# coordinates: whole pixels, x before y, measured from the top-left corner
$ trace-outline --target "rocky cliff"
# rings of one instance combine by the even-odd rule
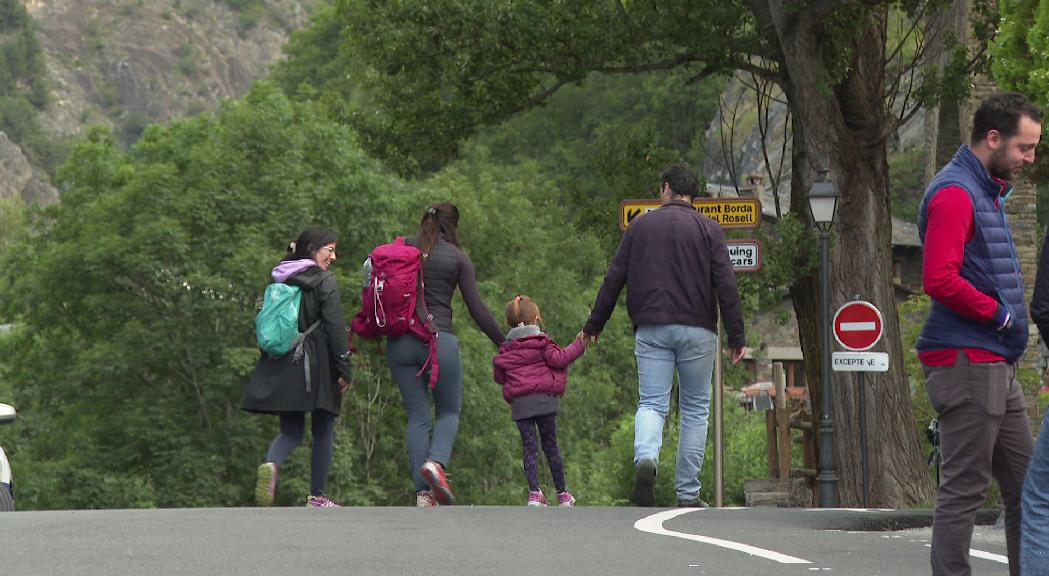
[[[253,81],[265,76],[269,65],[281,57],[281,49],[291,32],[305,25],[317,0],[266,0],[231,2],[216,0],[24,0],[26,8],[34,21],[37,37],[44,52],[51,102],[40,116],[40,128],[56,139],[72,141],[92,125],[110,125],[125,144],[136,140],[146,125],[213,109],[222,99],[242,95]],[[16,145],[5,136],[0,141],[0,197],[16,197],[45,203],[58,197],[41,168],[32,166]],[[230,6],[250,7],[238,12]]]

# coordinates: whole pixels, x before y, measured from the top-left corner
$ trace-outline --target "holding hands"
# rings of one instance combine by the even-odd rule
[[[744,357],[748,351],[748,347],[744,346],[737,348],[733,347],[729,349],[731,357],[731,364],[734,365],[738,364]],[[590,335],[581,330],[576,336],[574,340],[582,341],[585,347],[597,342],[601,334]],[[1046,370],[1046,379],[1049,380],[1049,369]]]
[[[598,342],[599,334],[594,335],[590,335],[581,330],[576,336],[574,340],[581,341],[586,349],[589,345]]]

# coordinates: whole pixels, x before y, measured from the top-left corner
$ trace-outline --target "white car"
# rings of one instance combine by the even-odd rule
[[[8,461],[2,447],[0,447],[0,512],[9,511],[14,511],[15,508],[11,469]],[[0,424],[4,424],[13,422],[16,416],[16,411],[12,406],[5,404],[0,404]]]

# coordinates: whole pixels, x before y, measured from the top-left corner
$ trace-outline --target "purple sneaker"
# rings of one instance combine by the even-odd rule
[[[267,507],[273,505],[278,472],[276,465],[271,462],[266,462],[259,466],[257,470],[257,482],[255,492],[255,499],[258,506]]]
[[[532,507],[546,507],[549,502],[541,490],[539,491],[530,491],[528,497],[527,506]]]
[[[561,507],[574,507],[576,500],[572,494],[568,491],[558,492],[558,505]]]
[[[335,503],[325,496],[316,496],[311,495],[307,499],[306,507],[325,508],[341,508],[342,506]]]

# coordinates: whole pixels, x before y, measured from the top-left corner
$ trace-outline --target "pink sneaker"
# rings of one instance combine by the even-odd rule
[[[574,507],[576,500],[571,493],[567,491],[563,491],[558,493],[558,505],[561,507]]]
[[[549,502],[541,490],[539,491],[530,491],[528,497],[527,506],[532,507],[546,507]]]
[[[340,508],[342,507],[329,499],[325,496],[314,496],[310,495],[307,499],[306,507],[325,508]]]
[[[274,503],[275,487],[277,481],[278,473],[276,465],[271,462],[265,462],[257,468],[257,482],[255,492],[256,505],[261,506],[270,506]]]
[[[416,507],[437,507],[438,503],[431,492],[425,490],[417,492]]]
[[[434,497],[439,504],[445,505],[454,503],[455,498],[448,483],[447,474],[442,465],[432,460],[427,460],[425,464],[420,468],[420,473],[428,484]]]

